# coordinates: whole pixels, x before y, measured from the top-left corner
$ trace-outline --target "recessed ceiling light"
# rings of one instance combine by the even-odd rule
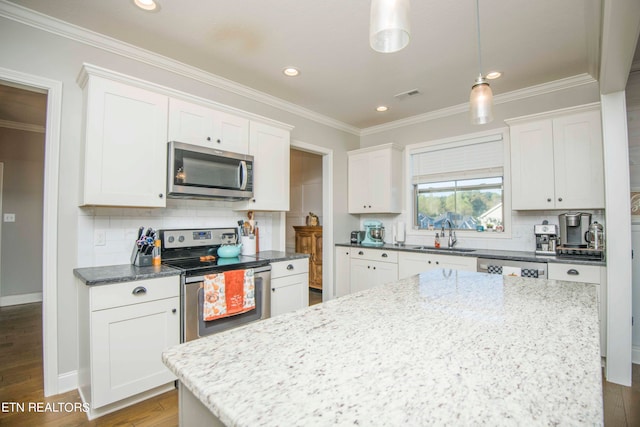
[[[286,76],[291,77],[299,76],[300,72],[297,68],[293,67],[287,67],[283,69],[283,72]]]
[[[386,112],[388,109],[388,107],[383,105],[379,105],[381,106],[376,107],[376,111],[381,112]]]
[[[157,3],[153,0],[134,0],[134,4],[138,7],[144,10],[149,11],[153,11],[157,9],[158,7]]]
[[[490,71],[486,76],[487,79],[496,79],[500,77],[501,77],[502,73],[499,71]]]

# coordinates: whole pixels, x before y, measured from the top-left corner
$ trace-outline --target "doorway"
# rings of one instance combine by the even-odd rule
[[[40,243],[42,239],[44,183],[44,155],[47,93],[0,82],[0,160],[4,165],[3,172],[2,205],[2,233],[0,239],[0,306],[18,305],[42,301],[42,247]]]
[[[290,187],[292,193],[290,197],[290,210],[287,214],[285,220],[287,241],[286,242],[287,250],[295,250],[295,234],[294,225],[306,225],[306,218],[312,213],[317,216],[322,230],[320,258],[321,264],[318,274],[321,278],[321,290],[310,290],[310,304],[329,300],[335,296],[333,278],[333,150],[323,147],[296,140],[291,140],[291,151],[290,172],[291,176]],[[311,172],[302,173],[298,170],[311,167]],[[299,159],[306,159],[302,163]]]
[[[41,260],[42,272],[41,276],[42,302],[42,321],[44,396],[57,395],[60,389],[58,373],[58,348],[57,263],[58,184],[59,164],[60,130],[62,107],[62,82],[5,68],[0,68],[0,84],[16,87],[39,93],[46,94],[46,122],[44,126],[44,156],[43,179],[44,186],[42,200],[42,232],[39,240],[41,249],[40,256],[36,259]],[[75,384],[67,384],[61,388],[68,389],[75,388]]]

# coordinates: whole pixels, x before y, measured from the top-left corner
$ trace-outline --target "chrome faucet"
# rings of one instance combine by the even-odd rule
[[[444,237],[444,222],[448,223],[449,227],[448,244],[448,248],[452,248],[457,242],[457,240],[455,232],[452,232],[453,224],[448,218],[443,221],[442,228],[442,234]]]

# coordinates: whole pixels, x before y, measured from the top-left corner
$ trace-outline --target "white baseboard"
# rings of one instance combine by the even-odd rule
[[[632,363],[636,364],[640,364],[640,346],[633,346],[632,349]]]
[[[72,372],[63,373],[58,376],[58,394],[65,393],[74,390],[78,388],[78,378],[77,371],[70,371]]]
[[[25,304],[39,302],[43,302],[43,295],[41,291],[37,293],[14,295],[0,297],[0,307],[8,306]]]

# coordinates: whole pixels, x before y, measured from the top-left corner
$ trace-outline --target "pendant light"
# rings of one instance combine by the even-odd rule
[[[370,19],[370,45],[373,50],[383,53],[392,53],[400,50],[407,46],[409,42],[410,36],[409,10],[410,9],[409,0],[372,0],[371,4]]]
[[[474,124],[485,124],[491,122],[493,119],[492,108],[492,100],[493,96],[490,86],[482,73],[481,49],[480,32],[479,0],[476,0],[477,12],[477,30],[478,52],[478,61],[479,75],[472,87],[472,90],[470,96],[470,112],[471,122]]]

